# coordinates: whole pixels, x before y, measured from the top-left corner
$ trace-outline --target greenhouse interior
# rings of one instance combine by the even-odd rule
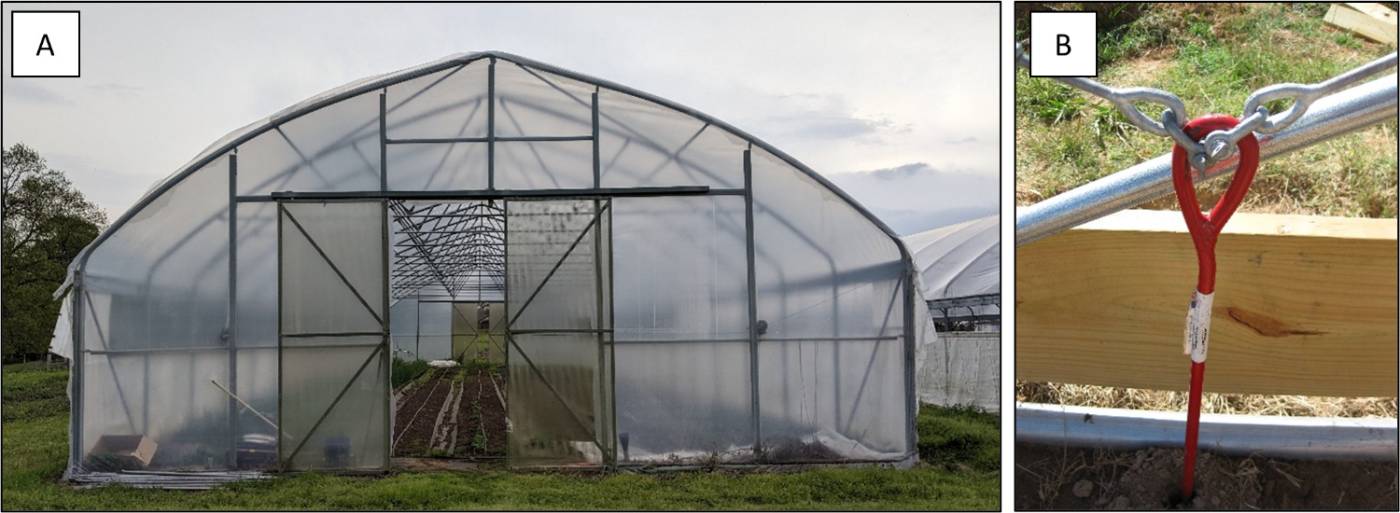
[[[448,445],[477,449],[514,467],[598,467],[840,463],[912,464],[915,460],[915,348],[936,338],[910,254],[887,226],[804,164],[722,121],[646,93],[513,55],[481,51],[346,84],[224,136],[148,192],[86,248],[70,267],[55,347],[72,355],[69,478],[78,481],[157,481],[185,476],[239,476],[289,470],[386,470],[416,432],[436,430],[406,403],[416,393],[471,397],[439,415],[474,425]],[[459,369],[466,377],[393,386],[396,371],[413,362],[430,362],[429,375]],[[425,455],[448,443],[433,432],[423,440]],[[470,412],[502,412],[489,428]]]

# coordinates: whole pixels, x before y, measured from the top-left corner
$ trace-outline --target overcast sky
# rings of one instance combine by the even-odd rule
[[[4,37],[3,145],[22,142],[35,148],[113,218],[128,209],[149,187],[228,132],[323,91],[363,77],[409,67],[455,53],[489,49],[502,50],[636,88],[684,104],[728,122],[780,148],[836,182],[897,229],[906,233],[997,212],[998,140],[998,5],[947,5],[365,5],[22,5],[19,10],[53,8],[82,11],[82,78],[10,78],[10,39]],[[6,3],[4,21],[7,34],[14,5]]]

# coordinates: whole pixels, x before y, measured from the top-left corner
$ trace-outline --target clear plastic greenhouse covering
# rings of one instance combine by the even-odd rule
[[[962,297],[1000,292],[1000,248],[999,215],[985,217],[942,227],[904,237],[903,241],[912,253],[915,265],[919,272],[920,290],[928,300]]]
[[[931,404],[975,406],[994,413],[1000,410],[1000,331],[956,331],[935,333],[935,320],[940,314],[929,311],[928,304],[922,301],[916,307],[920,324],[916,358],[917,388],[920,401]],[[973,297],[1000,293],[999,216],[993,215],[904,237],[903,241],[913,256],[923,300],[939,300]],[[969,309],[978,314],[999,314],[999,307],[984,305],[958,308]]]
[[[440,357],[473,330],[452,318],[464,311],[491,317],[508,370],[509,458],[514,465],[695,465],[718,461],[733,463],[881,462],[905,465],[915,460],[915,346],[923,323],[911,257],[886,225],[810,169],[769,145],[721,121],[649,94],[509,54],[487,52],[459,55],[331,90],[233,132],[159,183],[79,255],[63,288],[71,316],[73,361],[69,478],[91,482],[199,481],[273,470],[382,470],[389,465],[392,426],[391,359]],[[120,448],[149,448],[148,461],[132,461]]]

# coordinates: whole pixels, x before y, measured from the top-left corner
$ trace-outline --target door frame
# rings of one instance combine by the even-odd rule
[[[389,260],[391,255],[388,243],[388,200],[383,198],[338,198],[306,199],[288,198],[275,198],[277,221],[277,373],[277,469],[283,471],[292,470],[291,463],[322,423],[335,409],[345,394],[374,359],[380,359],[384,380],[384,460],[381,470],[388,470],[392,465],[393,398],[392,387],[392,348],[390,318]],[[378,250],[381,256],[380,333],[380,341],[367,359],[341,389],[336,397],[307,432],[301,435],[301,441],[288,457],[283,458],[282,442],[284,438],[285,417],[283,413],[284,381],[283,341],[287,336],[283,323],[284,234],[286,229],[283,222],[284,217],[291,217],[286,204],[306,204],[350,203],[365,204],[379,203],[380,234]],[[340,272],[308,232],[292,217],[298,231],[317,251],[325,262],[363,302],[373,298],[363,298]],[[372,333],[360,333],[356,335],[368,335]],[[333,332],[326,336],[337,336]],[[343,332],[340,336],[351,336]],[[352,469],[331,469],[336,470],[356,470]]]
[[[709,186],[684,186],[559,189],[526,190],[378,191],[318,192],[279,191],[263,196],[235,196],[235,203],[254,202],[272,202],[278,204],[278,347],[278,418],[280,447],[282,410],[281,391],[282,374],[281,355],[281,284],[282,280],[281,205],[285,203],[381,202],[381,247],[384,256],[383,265],[384,343],[391,347],[388,307],[391,294],[389,281],[392,253],[389,243],[388,226],[393,220],[388,211],[388,201],[473,201],[500,200],[505,202],[539,200],[590,200],[607,202],[608,288],[606,296],[610,302],[615,300],[614,243],[612,201],[621,198],[649,198],[683,196],[735,196],[744,198],[746,206],[745,228],[748,245],[748,273],[753,273],[752,197],[751,187],[746,181],[744,188],[713,188]],[[606,349],[608,382],[604,383],[607,399],[606,413],[611,430],[609,444],[611,451],[604,451],[604,468],[618,468],[618,444],[617,435],[615,339],[612,335],[615,313],[611,303],[608,307]],[[386,408],[386,470],[392,467],[394,406],[392,385],[387,385],[384,393]],[[507,369],[509,365],[511,312],[509,305],[509,286],[503,293]],[[385,358],[386,375],[392,370],[391,355]],[[504,244],[508,244],[509,223],[507,214],[503,231],[507,233]],[[748,295],[751,310],[755,295],[751,285]],[[505,268],[507,280],[510,266],[507,253]],[[753,398],[756,404],[757,383],[753,383]]]
[[[593,432],[593,441],[603,457],[599,467],[612,469],[617,467],[615,388],[615,358],[613,340],[613,242],[612,237],[613,197],[594,195],[571,197],[544,195],[514,197],[503,201],[505,216],[503,245],[507,248],[505,253],[504,322],[505,356],[507,372],[510,368],[512,351],[527,354],[515,340],[513,326],[534,299],[545,287],[590,230],[593,234],[593,283],[595,302],[595,326],[592,330],[598,358],[594,382],[594,413],[598,421],[591,427],[580,418],[528,357],[525,362],[558,402],[580,426]],[[580,231],[572,244],[553,266],[552,270],[536,285],[519,312],[512,312],[510,297],[510,204],[526,202],[570,202],[591,201],[593,206],[589,223]],[[507,463],[513,466],[514,462],[509,453],[509,432],[507,438]],[[608,261],[607,274],[603,273],[602,258]],[[510,393],[509,388],[506,392],[508,417]],[[604,240],[607,244],[606,256],[602,251]],[[545,332],[558,330],[540,329],[531,332]],[[603,231],[605,222],[608,233],[605,238]],[[609,290],[605,297],[603,290],[604,285]]]

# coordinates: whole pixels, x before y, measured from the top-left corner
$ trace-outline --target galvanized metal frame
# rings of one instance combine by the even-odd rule
[[[751,399],[752,425],[754,439],[753,450],[755,458],[759,461],[765,460],[762,443],[761,414],[759,401],[758,326],[758,319],[756,293],[755,245],[753,206],[752,166],[751,155],[752,145],[743,152],[744,203],[745,201],[744,222],[746,249],[746,277],[748,324],[748,334]]]
[[[1117,172],[1017,211],[1016,220],[1016,245],[1023,245],[1113,213],[1173,194],[1169,153]],[[1293,125],[1283,131],[1258,136],[1261,161],[1286,154],[1397,117],[1397,76],[1392,74],[1317,100]],[[1191,173],[1193,181],[1197,183],[1234,174],[1239,158],[1237,153],[1213,164],[1203,171]]]
[[[154,200],[215,159],[235,151],[244,142],[322,108],[363,93],[380,89],[380,190],[328,193],[295,192],[264,195],[238,195],[235,180],[230,182],[230,224],[235,223],[236,203],[303,200],[336,201],[361,199],[396,200],[432,199],[455,200],[504,200],[510,198],[598,198],[694,195],[736,195],[745,197],[747,215],[751,216],[753,195],[748,168],[743,189],[712,189],[704,186],[688,187],[603,188],[597,179],[592,189],[531,190],[507,191],[495,189],[494,145],[499,139],[494,133],[495,101],[495,66],[498,59],[506,60],[533,74],[537,70],[595,85],[594,98],[601,87],[666,107],[705,122],[702,131],[712,125],[746,139],[745,163],[755,144],[840,198],[894,242],[906,270],[903,282],[906,298],[904,336],[909,451],[913,451],[915,398],[913,383],[913,277],[915,272],[911,255],[890,227],[829,181],[784,152],[735,127],[693,109],[632,88],[502,52],[483,52],[458,56],[385,76],[293,108],[241,133],[221,145],[209,149],[150,191],[85,248],[70,268],[72,289],[82,290],[82,275],[93,251]],[[387,134],[386,87],[436,72],[456,68],[453,72],[481,59],[489,60],[488,97],[488,135],[486,140],[391,140]],[[387,184],[387,146],[391,144],[417,144],[440,142],[485,142],[488,147],[488,191],[389,191]],[[72,382],[75,389],[70,429],[73,434],[71,461],[81,462],[83,391],[83,330],[80,294],[74,294],[73,337],[75,360]],[[592,139],[597,147],[598,115],[595,106],[593,136],[553,136],[531,139],[525,142]],[[753,272],[753,247],[752,220],[746,219],[749,273]],[[757,363],[751,350],[754,409],[757,413]],[[231,275],[236,273],[232,247],[237,245],[235,228],[230,227]],[[230,276],[230,301],[235,302],[236,277]],[[750,276],[750,303],[755,301],[754,279]],[[281,352],[277,379],[281,380]],[[279,334],[282,329],[279,299]],[[279,287],[282,271],[279,263]],[[758,439],[757,420],[754,435]],[[384,287],[387,304],[388,286]],[[230,317],[236,312],[231,305]],[[751,321],[757,315],[751,310]],[[282,229],[279,215],[278,230]]]
[[[228,234],[229,238],[228,251],[228,289],[227,324],[226,331],[228,350],[228,387],[231,392],[228,399],[228,425],[230,440],[230,447],[226,457],[229,468],[237,468],[237,453],[239,436],[239,421],[240,405],[237,400],[238,385],[237,374],[238,367],[237,336],[237,203],[234,199],[237,191],[237,154],[236,149],[229,157],[228,182]]]

